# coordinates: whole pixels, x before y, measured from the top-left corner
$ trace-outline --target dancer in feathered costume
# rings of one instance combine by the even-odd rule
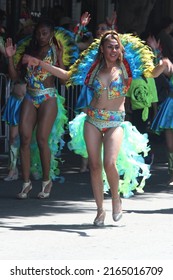
[[[10,71],[10,75],[14,80],[21,76],[25,78],[27,85],[26,94],[22,104],[20,119],[20,134],[21,144],[20,149],[22,173],[24,181],[22,191],[18,194],[18,198],[27,198],[29,192],[32,188],[32,184],[30,180],[30,157],[31,159],[31,172],[36,173],[43,178],[42,186],[42,190],[38,195],[39,198],[48,198],[50,194],[52,183],[59,175],[58,162],[56,156],[58,152],[62,148],[63,140],[61,139],[64,132],[64,127],[67,122],[66,110],[64,108],[64,98],[59,95],[55,86],[55,77],[41,67],[27,67],[21,64],[22,57],[24,53],[29,53],[43,59],[47,64],[56,65],[64,69],[74,62],[78,56],[78,50],[72,37],[69,32],[62,28],[55,28],[49,19],[41,19],[36,26],[32,37],[28,37],[21,41],[18,45],[17,51],[10,38],[6,41],[6,52],[9,58]],[[64,48],[62,50],[62,44]]]
[[[19,119],[21,106],[24,96],[26,92],[26,85],[25,81],[21,80],[19,81],[14,82],[16,83],[11,83],[11,89],[10,96],[7,101],[4,108],[3,107],[2,121],[5,121],[9,126],[9,158],[8,171],[9,169],[8,175],[3,179],[6,181],[10,181],[17,180],[19,176],[18,167],[19,147],[20,147],[19,130]]]
[[[173,75],[168,72],[166,72],[162,77],[164,81],[164,85],[166,82],[166,87],[162,88],[164,89],[164,97],[160,103],[158,107],[158,110],[152,123],[150,128],[151,132],[152,132],[158,135],[164,134],[165,138],[167,152],[168,166],[168,172],[169,176],[168,183],[167,181],[168,186],[173,186]],[[161,51],[160,45],[160,41],[156,41],[155,37],[150,35],[147,39],[147,42],[150,47],[151,46],[156,56],[156,59],[158,62],[162,59],[163,55]]]
[[[70,124],[70,132],[72,139],[70,143],[71,149],[83,156],[88,156],[92,187],[97,207],[97,214],[93,224],[99,226],[103,226],[106,213],[103,207],[103,188],[104,180],[108,181],[112,197],[112,217],[116,223],[122,216],[122,205],[119,193],[121,193],[126,197],[130,196],[132,191],[138,186],[137,177],[142,176],[141,188],[144,184],[144,180],[149,177],[149,168],[145,163],[140,153],[143,152],[145,157],[149,149],[147,135],[141,135],[129,122],[124,122],[125,114],[124,104],[126,93],[128,89],[132,78],[136,78],[142,74],[146,76],[156,76],[163,72],[167,65],[172,72],[173,64],[167,59],[163,59],[160,65],[154,67],[153,62],[153,54],[146,45],[142,43],[139,39],[129,35],[120,35],[114,31],[108,31],[103,34],[100,40],[96,40],[88,50],[83,52],[79,60],[68,71],[52,66],[48,65],[41,60],[29,56],[25,56],[23,61],[31,65],[39,65],[58,77],[67,81],[67,85],[80,84],[86,83],[93,91],[93,98],[87,110],[87,115],[83,113],[75,118]],[[79,148],[86,143],[86,149]],[[118,180],[121,175],[122,181]],[[102,172],[104,166],[104,174]]]
[[[119,184],[119,193],[122,193],[124,197],[129,197],[133,195],[133,192],[137,187],[142,189],[145,185],[145,181],[150,175],[149,166],[145,164],[141,152],[143,151],[145,156],[147,155],[149,150],[148,141],[148,135],[141,136],[138,132],[135,127],[128,122],[124,122],[122,125],[124,129],[124,135],[122,147],[119,152],[117,164],[118,172],[121,177]],[[144,43],[137,37],[127,34],[119,34],[122,43],[125,50],[124,55],[123,62],[121,66],[125,77],[129,79],[129,86],[132,79],[140,78],[142,74],[148,77],[150,76],[154,66],[153,61],[154,55]],[[81,86],[84,82],[89,91],[93,92],[92,87],[88,85],[96,78],[100,66],[98,61],[96,60],[98,56],[98,51],[100,40],[96,39],[94,43],[84,52],[82,54],[80,58],[70,69],[72,74],[66,84],[76,84],[77,80]],[[72,139],[68,144],[70,150],[73,150],[84,157],[88,156],[82,130],[82,125],[80,128],[81,133],[76,133],[78,130],[79,123],[83,123],[86,117],[86,114],[79,114],[74,120],[70,122],[69,126],[70,134]],[[104,190],[108,192],[109,186],[105,173],[103,171],[104,181]],[[139,185],[138,176],[142,176],[143,178]],[[135,145],[137,136],[140,140],[137,145]],[[129,137],[130,134],[130,141],[127,141]],[[135,162],[137,159],[137,165]],[[126,172],[128,170],[131,172]]]
[[[173,186],[173,74],[172,76],[168,78],[170,90],[169,88],[169,96],[160,104],[159,109],[152,123],[150,128],[152,132],[160,136],[163,132],[165,135],[166,142],[168,157],[168,172],[170,179],[169,177],[168,184],[169,186]]]

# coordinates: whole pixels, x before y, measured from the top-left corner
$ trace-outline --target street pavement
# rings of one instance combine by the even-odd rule
[[[128,199],[122,198],[123,212],[123,218],[117,223],[113,222],[111,214],[111,200],[109,196],[105,197],[106,220],[104,228],[96,228],[92,224],[96,214],[96,207],[93,198],[90,182],[89,173],[79,173],[80,157],[69,151],[65,148],[62,154],[64,161],[60,166],[61,174],[65,179],[65,183],[55,182],[49,199],[41,200],[37,199],[37,195],[41,188],[41,180],[33,181],[33,189],[28,200],[20,200],[16,199],[16,195],[21,189],[22,182],[20,177],[18,181],[6,182],[2,179],[7,173],[7,155],[3,154],[0,155],[0,252],[0,260],[173,260],[173,187],[168,187],[166,183],[168,179],[167,168],[166,151],[164,141],[161,141],[156,138],[152,143],[152,148],[155,155],[154,162],[151,168],[151,177],[147,180],[144,193],[135,195]]]

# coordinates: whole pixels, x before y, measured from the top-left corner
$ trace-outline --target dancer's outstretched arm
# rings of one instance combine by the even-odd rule
[[[66,80],[66,82],[69,78],[69,72],[63,69],[52,65],[44,62],[44,61],[41,60],[36,58],[29,55],[24,55],[22,61],[23,64],[28,64],[28,66],[34,66],[32,67],[40,66],[53,75],[63,80]]]
[[[159,64],[153,69],[152,74],[152,75],[154,78],[159,76],[160,74],[165,73],[167,75],[171,75],[169,74],[173,73],[173,65],[169,59],[167,58],[162,58],[164,59],[160,60]]]

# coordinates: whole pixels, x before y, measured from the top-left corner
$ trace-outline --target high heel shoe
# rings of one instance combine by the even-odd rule
[[[43,181],[42,184],[42,191],[38,194],[38,198],[42,199],[47,198],[49,198],[52,186],[52,181],[50,180],[48,181]],[[48,189],[48,191],[47,192],[44,190]]]
[[[167,184],[169,186],[173,186],[173,176],[171,176]]]
[[[117,205],[116,209],[117,207],[117,211],[113,210],[115,211],[112,213],[113,220],[116,222],[119,221],[122,217],[123,212],[122,211],[122,205],[121,198],[119,197],[118,197],[114,199],[113,197],[113,203],[117,202],[116,203]]]
[[[27,182],[23,183],[22,191],[17,195],[17,198],[21,199],[25,199],[28,198],[28,195],[32,188],[32,184],[30,180],[29,182]]]
[[[106,214],[105,209],[104,211],[101,207],[101,209],[97,209],[98,213],[93,223],[95,226],[99,227],[104,226],[104,222]]]
[[[11,169],[9,172],[8,176],[4,178],[4,181],[10,181],[17,180],[19,175],[18,174],[18,170],[16,167],[15,169]]]

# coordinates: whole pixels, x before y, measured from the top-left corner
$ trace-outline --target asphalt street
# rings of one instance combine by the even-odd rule
[[[166,150],[164,142],[157,139],[152,142],[152,148],[155,155],[154,162],[151,168],[151,177],[147,180],[144,193],[135,195],[128,199],[122,198],[123,208],[123,218],[117,223],[113,222],[111,211],[111,200],[109,196],[105,197],[106,220],[104,228],[97,228],[93,226],[93,222],[96,212],[96,207],[93,198],[90,182],[89,173],[79,173],[80,157],[65,149],[62,154],[64,162],[61,166],[61,175],[65,180],[63,184],[58,181],[54,182],[53,188],[49,199],[39,200],[37,195],[41,188],[41,181],[33,181],[33,189],[28,200],[20,200],[16,199],[16,194],[20,191],[22,182],[20,177],[17,181],[6,182],[2,179],[7,173],[7,164],[8,160],[6,154],[0,154],[0,256],[0,260],[128,260],[173,260],[173,187],[168,187],[166,183],[168,179],[167,170]]]

